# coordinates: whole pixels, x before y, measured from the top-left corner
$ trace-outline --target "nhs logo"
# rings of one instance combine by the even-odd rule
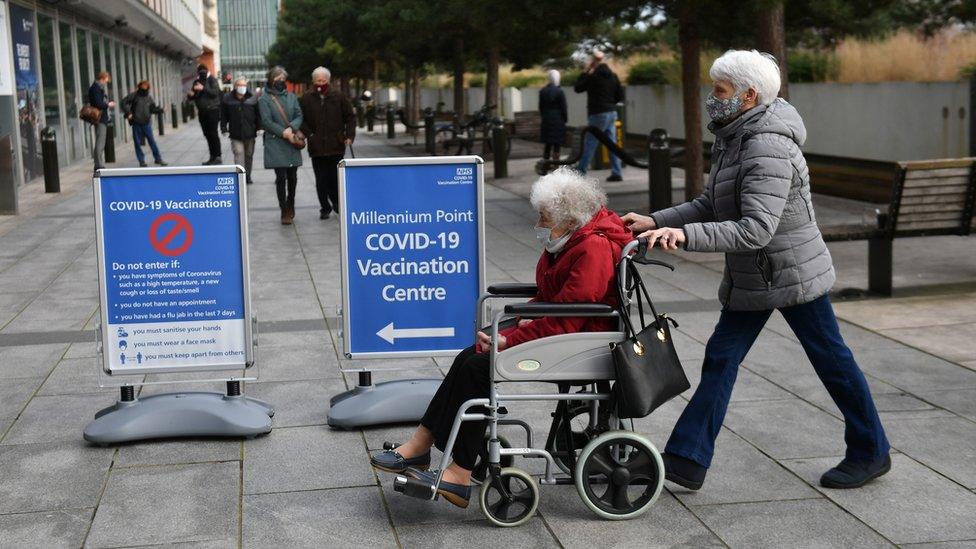
[[[473,175],[473,168],[469,167],[460,167],[456,169],[456,175],[459,176],[469,176]]]

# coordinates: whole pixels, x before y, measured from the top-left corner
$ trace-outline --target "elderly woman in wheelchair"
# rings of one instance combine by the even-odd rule
[[[575,484],[584,502],[600,516],[613,519],[628,518],[644,512],[658,496],[664,478],[660,455],[647,439],[621,428],[622,422],[613,417],[609,386],[614,371],[608,344],[624,339],[619,322],[617,280],[618,263],[636,244],[620,218],[605,207],[607,197],[596,182],[566,168],[540,178],[532,187],[531,202],[540,215],[535,232],[545,248],[536,267],[536,284],[508,284],[491,286],[478,304],[479,315],[487,299],[531,297],[529,303],[509,304],[493,318],[491,328],[477,332],[477,344],[459,353],[411,438],[402,444],[385,443],[385,450],[370,457],[373,468],[398,474],[394,489],[425,500],[441,497],[460,507],[468,507],[473,481],[481,482],[480,505],[487,519],[498,526],[514,526],[528,521],[535,512],[539,498],[536,478],[510,465],[514,456],[544,458],[547,464],[542,484]],[[505,404],[528,400],[557,401],[557,406],[545,449],[532,448],[532,430],[525,422],[506,418]],[[495,384],[502,381],[541,381],[557,383],[558,393],[500,395]],[[514,425],[525,429],[528,448],[509,448],[497,431],[498,425]],[[444,452],[440,469],[430,471],[432,446]],[[554,467],[573,477],[555,476]]]

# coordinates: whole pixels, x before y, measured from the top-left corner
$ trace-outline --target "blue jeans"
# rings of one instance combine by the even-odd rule
[[[616,110],[588,116],[588,125],[597,127],[603,131],[609,138],[612,142],[616,143],[616,131],[615,122],[617,118]],[[598,140],[587,132],[584,142],[581,158],[577,166],[577,170],[584,175],[587,171],[598,145]],[[620,159],[616,155],[611,153],[610,155],[611,165],[611,171],[613,175],[620,175],[622,167]]]
[[[866,381],[843,339],[829,298],[825,295],[811,302],[779,309],[797,337],[821,381],[844,417],[845,427],[846,457],[852,461],[869,462],[887,454],[890,448]],[[724,419],[739,366],[772,313],[767,311],[723,311],[716,327],[706,346],[700,384],[676,424],[665,451],[688,459],[709,468],[714,451],[714,443]]]
[[[157,145],[154,139],[153,132],[151,124],[133,124],[132,128],[134,145],[137,158],[140,164],[145,163],[145,156],[141,145],[142,137],[144,136],[150,147],[156,162],[161,162],[162,158]]]

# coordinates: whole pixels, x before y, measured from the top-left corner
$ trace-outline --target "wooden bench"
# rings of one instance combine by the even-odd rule
[[[976,199],[976,158],[897,162],[887,211],[878,214],[876,225],[857,225],[820,227],[827,242],[868,240],[869,292],[891,296],[892,290],[893,239],[897,238],[944,235],[969,235],[976,226],[973,216]]]
[[[514,122],[513,135],[519,138],[534,141],[540,140],[541,124],[541,114],[537,111],[523,111],[514,113]]]

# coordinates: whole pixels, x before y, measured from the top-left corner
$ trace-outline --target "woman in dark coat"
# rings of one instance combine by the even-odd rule
[[[566,97],[559,85],[560,81],[560,73],[556,70],[550,70],[548,74],[549,84],[539,91],[539,99],[538,104],[541,117],[541,140],[545,145],[544,158],[558,160],[560,156],[560,146],[565,141],[566,131],[566,124],[568,117]]]

